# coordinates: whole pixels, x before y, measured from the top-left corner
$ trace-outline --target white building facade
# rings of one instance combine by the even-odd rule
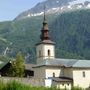
[[[37,64],[34,68],[34,77],[39,79],[43,79],[45,81],[43,86],[47,86],[49,87],[54,86],[58,88],[64,89],[68,89],[69,90],[74,86],[76,86],[84,88],[84,89],[89,87],[90,85],[90,61],[88,60],[83,60],[67,59],[56,59],[55,56],[55,43],[51,41],[49,36],[48,25],[46,21],[45,17],[44,15],[43,27],[41,31],[41,40],[40,42],[36,44],[36,52],[37,60]]]

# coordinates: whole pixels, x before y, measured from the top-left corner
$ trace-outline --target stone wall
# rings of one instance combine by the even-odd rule
[[[30,77],[26,78],[22,78],[10,77],[0,77],[0,80],[6,83],[10,81],[16,80],[15,81],[28,85],[35,86],[44,86],[45,84],[45,80],[43,79],[39,79]]]

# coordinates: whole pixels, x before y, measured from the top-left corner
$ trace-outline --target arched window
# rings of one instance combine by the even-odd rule
[[[41,57],[41,50],[39,50],[39,57]]]
[[[85,71],[83,71],[83,76],[85,79],[86,74],[85,76]]]
[[[55,77],[55,73],[53,73],[53,77]]]
[[[50,50],[48,50],[48,56],[50,56]]]

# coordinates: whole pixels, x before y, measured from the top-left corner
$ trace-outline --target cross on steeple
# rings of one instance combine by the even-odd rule
[[[46,12],[46,6],[44,5],[44,22],[46,19],[46,15],[45,14],[46,14],[45,10]]]

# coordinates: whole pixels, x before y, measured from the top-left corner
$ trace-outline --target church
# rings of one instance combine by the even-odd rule
[[[49,33],[48,24],[45,17],[45,13],[44,12],[44,17],[43,26],[41,31],[40,40],[41,41],[36,44],[36,50],[37,64],[33,67],[34,73],[34,77],[40,79],[41,79],[45,82],[42,84],[42,82],[40,83],[42,87],[43,86],[51,87],[51,86],[63,89],[71,89],[71,87],[76,86],[81,87],[85,89],[85,88],[89,88],[90,86],[90,60],[83,60],[71,59],[67,59],[55,58],[55,42],[53,42],[50,38]]]

